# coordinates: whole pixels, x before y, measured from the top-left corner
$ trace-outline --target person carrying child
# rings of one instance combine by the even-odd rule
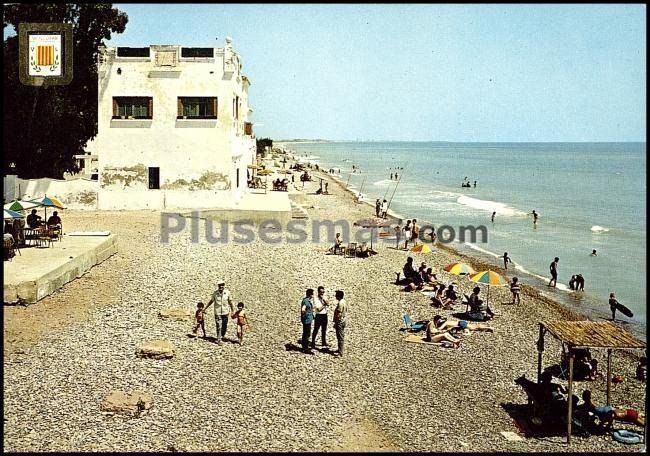
[[[195,313],[195,325],[193,329],[194,336],[196,336],[198,331],[199,327],[202,329],[203,337],[204,339],[206,336],[204,318],[204,306],[203,302],[197,302],[197,309]]]
[[[232,314],[232,318],[236,319],[237,327],[237,336],[239,340],[239,346],[243,345],[244,328],[249,329],[249,325],[246,313],[244,309],[244,303],[240,301],[237,305],[237,310]]]

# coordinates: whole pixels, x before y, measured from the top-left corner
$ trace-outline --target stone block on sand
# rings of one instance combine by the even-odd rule
[[[159,311],[159,317],[164,319],[177,320],[181,321],[190,320],[194,317],[190,310],[179,308],[170,308],[164,309]]]
[[[144,343],[138,347],[136,352],[139,357],[144,357],[158,359],[172,358],[175,354],[175,350],[173,345],[170,342],[162,340],[153,340]]]
[[[141,391],[135,391],[128,393],[122,391],[114,390],[101,402],[100,409],[105,412],[110,412],[118,414],[133,416],[137,416],[145,410],[151,409],[153,402],[151,396]]]

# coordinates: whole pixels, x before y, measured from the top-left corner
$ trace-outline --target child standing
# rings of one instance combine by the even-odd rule
[[[513,296],[513,299],[512,304],[520,304],[520,295],[521,289],[519,284],[518,283],[518,278],[514,276],[510,285],[510,289]]]
[[[204,305],[201,301],[197,305],[197,309],[195,313],[195,325],[192,332],[196,335],[199,327],[202,329],[204,339],[206,335],[204,323]]]
[[[237,336],[239,340],[239,346],[243,345],[244,327],[249,328],[249,324],[247,318],[247,316],[244,310],[244,302],[239,302],[237,306],[237,311],[233,313],[232,318],[236,319],[237,325]]]

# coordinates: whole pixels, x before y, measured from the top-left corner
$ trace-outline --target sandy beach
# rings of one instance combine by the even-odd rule
[[[551,451],[614,452],[643,451],[644,444],[626,445],[613,441],[610,435],[575,438],[569,447],[563,435],[509,441],[500,432],[519,432],[512,417],[526,407],[526,394],[513,380],[522,375],[536,379],[538,322],[583,319],[524,285],[520,305],[513,306],[508,288],[491,287],[489,301],[500,317],[489,323],[495,332],[476,332],[464,337],[458,350],[404,342],[402,315],[406,311],[419,320],[464,311],[460,304],[453,311],[434,309],[422,293],[406,293],[393,283],[409,254],[417,265],[424,260],[443,281],[456,280],[462,293],[470,293],[475,283],[441,270],[447,264],[462,260],[480,271],[488,266],[441,245],[428,254],[410,253],[379,242],[375,247],[379,254],[366,259],[327,255],[324,230],[319,243],[286,243],[265,242],[209,244],[203,235],[198,243],[192,243],[190,229],[171,236],[169,244],[160,243],[160,212],[103,212],[66,210],[62,215],[68,230],[108,230],[119,235],[119,253],[34,306],[4,306],[4,443],[6,451],[309,451],[544,452]],[[284,347],[300,338],[299,304],[306,288],[326,287],[326,296],[333,300],[335,290],[344,289],[350,308],[346,337],[346,356],[340,359],[318,349],[312,357]],[[244,301],[253,327],[241,345],[189,338],[192,322],[161,320],[157,314],[164,309],[180,306],[193,312],[197,301],[207,302],[221,277],[237,302]],[[312,220],[357,220],[375,215],[371,206],[354,203],[352,195],[325,173],[313,173],[330,181],[328,195],[315,195],[319,179],[307,183],[302,193],[309,218],[304,226],[310,238]],[[641,351],[617,352],[613,354],[613,372],[626,378],[612,389],[612,405],[643,410],[645,384],[633,378]],[[100,403],[112,390],[143,390],[153,397],[153,407],[137,419],[100,412]],[[170,341],[176,347],[176,356],[168,360],[148,360],[135,357],[137,345],[152,338]],[[605,379],[575,383],[576,394],[590,388],[598,405],[605,402]],[[560,361],[561,346],[548,335],[544,367]],[[216,334],[211,308],[205,316],[209,336]],[[591,350],[605,371],[606,350]],[[328,343],[337,345],[332,323],[328,327]],[[233,323],[228,326],[228,337],[236,340]],[[617,427],[640,431],[636,426],[617,423]]]

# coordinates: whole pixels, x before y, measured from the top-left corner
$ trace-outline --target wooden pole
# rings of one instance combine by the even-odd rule
[[[542,357],[544,349],[544,328],[541,322],[539,325],[539,337],[537,345],[538,353],[537,379],[537,383],[539,383],[542,369]]]
[[[573,402],[572,398],[573,396],[573,367],[574,355],[570,348],[569,367],[568,397],[567,428],[567,444],[571,443],[572,422]]]
[[[607,350],[607,379],[606,400],[606,405],[610,406],[611,392],[611,360],[612,350],[611,348]]]

